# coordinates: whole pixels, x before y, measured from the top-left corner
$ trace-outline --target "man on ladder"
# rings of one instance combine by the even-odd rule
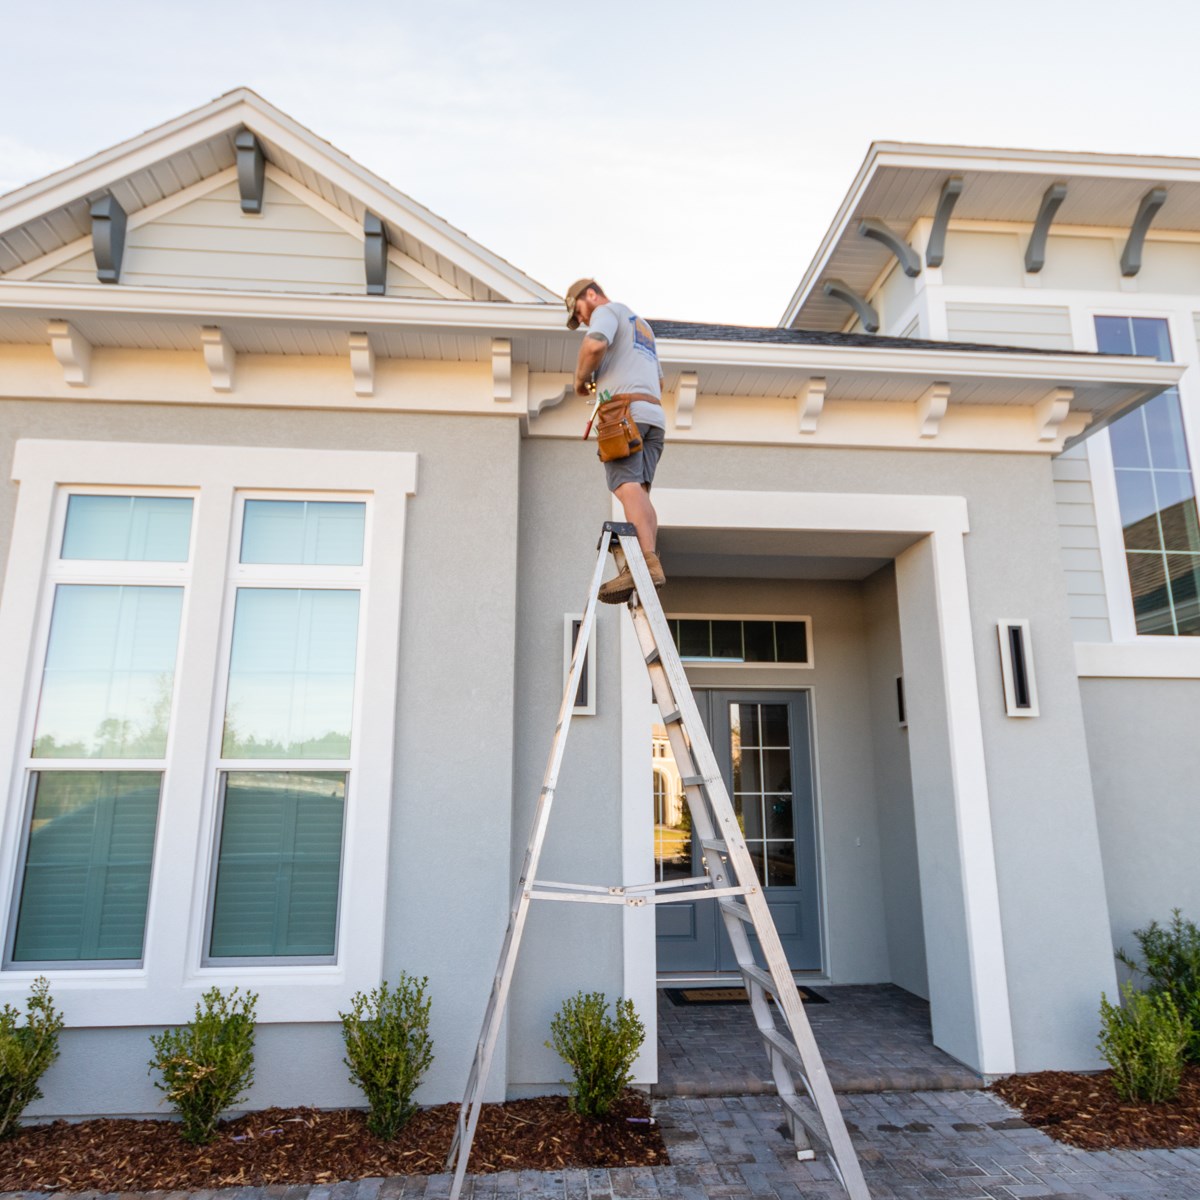
[[[573,283],[566,293],[567,327],[573,331],[583,324],[588,331],[580,347],[574,377],[575,393],[584,396],[594,394],[597,406],[624,406],[640,438],[640,446],[629,445],[622,456],[604,460],[608,486],[621,502],[628,521],[634,526],[655,587],[662,587],[666,578],[656,552],[657,517],[649,494],[657,464],[663,449],[666,428],[661,401],[662,372],[657,355],[654,334],[648,323],[623,304],[610,301],[596,280],[585,277]],[[600,589],[599,600],[614,605],[628,600],[635,587],[627,565]]]

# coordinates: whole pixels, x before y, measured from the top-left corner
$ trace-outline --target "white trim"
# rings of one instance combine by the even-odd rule
[[[0,693],[0,778],[8,801],[0,835],[0,903],[11,906],[21,806],[12,802],[24,779],[24,757],[17,754],[40,673],[39,640],[29,638],[44,613],[55,505],[64,482],[81,488],[194,489],[192,576],[187,585],[171,738],[168,747],[142,968],[131,970],[4,971],[0,978],[0,998],[18,998],[38,972],[47,974],[70,1026],[171,1024],[188,1019],[201,992],[214,983],[235,982],[260,992],[259,1020],[266,1022],[331,1021],[356,992],[379,984],[387,893],[388,829],[391,811],[406,498],[417,490],[417,454],[408,452],[367,452],[19,439],[16,444],[12,476],[20,484],[0,616],[0,674],[13,684]],[[202,935],[206,855],[196,851],[211,841],[202,798],[216,773],[208,738],[220,651],[227,558],[237,492],[251,487],[272,491],[370,493],[374,510],[366,551],[373,599],[361,611],[362,677],[356,715],[355,803],[347,805],[338,964],[200,968],[197,953]]]
[[[1161,637],[1143,636],[1131,641],[1108,643],[1074,643],[1077,671],[1080,678],[1200,679],[1200,639],[1192,637],[1165,636]]]
[[[933,582],[937,594],[950,758],[948,765],[958,826],[959,868],[969,959],[964,969],[970,980],[977,1067],[986,1074],[1005,1074],[1015,1069],[1015,1057],[977,679],[963,536],[969,529],[966,500],[958,496],[941,496],[734,491],[655,488],[654,498],[661,528],[724,529],[770,529],[912,533],[930,539],[933,562]],[[627,857],[644,838],[645,782],[623,796],[623,843]],[[633,707],[645,689],[640,660],[622,656],[622,705]],[[623,761],[629,765],[641,753],[641,769],[645,776],[644,736],[636,742],[629,722],[623,722]]]
[[[1029,619],[1003,619],[996,622],[1006,713],[1010,718],[1032,718],[1040,715],[1037,693]],[[1011,629],[1020,630],[1023,652],[1023,665],[1026,677],[1028,700],[1027,706],[1023,707],[1019,704],[1016,686],[1016,664],[1013,658],[1010,634]]]
[[[586,689],[585,704],[575,705],[571,708],[572,715],[595,715],[597,710],[596,650],[598,622],[593,621],[585,654]],[[569,675],[574,649],[573,626],[575,622],[582,623],[584,614],[580,612],[564,613],[563,640],[563,688],[565,689]]]

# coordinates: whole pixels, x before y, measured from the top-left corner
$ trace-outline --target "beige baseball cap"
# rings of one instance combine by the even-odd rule
[[[577,298],[590,287],[599,287],[593,277],[588,276],[575,281],[566,292],[565,303],[569,316],[566,324],[568,329],[573,330],[577,329],[580,323],[575,314],[575,309]]]

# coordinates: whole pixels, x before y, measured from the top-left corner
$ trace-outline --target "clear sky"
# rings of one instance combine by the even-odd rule
[[[54,4],[0,0],[5,62],[0,77],[0,193],[14,188],[178,115],[240,85],[248,86],[354,158],[557,292],[586,272],[649,317],[775,324],[874,139],[1198,156],[1196,62],[1200,38],[1200,6],[1193,1],[935,0],[830,2],[746,0],[568,4],[561,0],[358,0],[354,3],[307,0],[59,0]]]

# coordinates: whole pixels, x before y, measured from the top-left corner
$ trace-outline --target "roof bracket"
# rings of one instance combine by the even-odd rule
[[[842,301],[854,310],[867,333],[878,333],[880,326],[878,313],[870,303],[853,290],[841,279],[827,279],[822,286],[822,292],[825,296]]]
[[[389,245],[386,228],[382,219],[369,211],[364,216],[364,255],[367,289],[367,295],[386,295],[387,281],[388,253]]]
[[[349,335],[348,343],[351,369],[354,381],[354,391],[357,396],[370,396],[374,394],[375,374],[375,355],[368,334],[364,332],[354,332]]]
[[[1167,189],[1160,187],[1155,187],[1146,192],[1142,198],[1121,258],[1121,274],[1126,277],[1136,276],[1141,269],[1143,244],[1148,230],[1155,217],[1167,199]]]
[[[938,435],[941,422],[946,413],[952,386],[946,382],[934,382],[917,401],[917,413],[918,433],[921,438],[932,438]]]
[[[1034,408],[1034,415],[1039,441],[1054,441],[1059,433],[1059,428],[1069,412],[1070,404],[1074,397],[1073,388],[1059,387],[1051,390]]]
[[[1039,273],[1045,265],[1046,244],[1049,231],[1054,218],[1067,193],[1067,184],[1059,182],[1051,185],[1044,194],[1025,255],[1025,268],[1027,273]]]
[[[943,184],[925,254],[926,265],[932,268],[942,266],[945,254],[945,239],[951,215],[963,188],[963,179],[959,177],[949,177]]]
[[[859,221],[858,232],[859,237],[872,239],[878,241],[894,255],[907,276],[916,278],[921,272],[920,259],[913,247],[881,221],[873,218],[866,218]]]
[[[110,192],[91,203],[93,252],[99,281],[105,283],[118,283],[121,271],[127,220],[125,210]]]
[[[243,127],[235,136],[237,173],[242,213],[261,214],[263,207],[265,180],[265,162],[261,144],[253,132]]]
[[[676,392],[674,427],[678,429],[691,429],[693,416],[698,394],[698,373],[689,371],[681,372]]]
[[[493,387],[493,401],[498,402],[510,402],[513,398],[512,375],[512,339],[496,337],[491,340]]]
[[[50,340],[52,352],[63,368],[65,382],[71,386],[87,386],[90,381],[91,358],[92,346],[75,327],[66,321],[53,320],[48,323],[47,332]]]
[[[827,381],[825,377],[810,377],[797,395],[799,429],[800,433],[815,433],[826,398]]]
[[[204,326],[201,330],[201,340],[204,359],[210,373],[212,386],[214,391],[227,393],[233,391],[233,376],[236,357],[235,351],[226,334],[217,326]]]

